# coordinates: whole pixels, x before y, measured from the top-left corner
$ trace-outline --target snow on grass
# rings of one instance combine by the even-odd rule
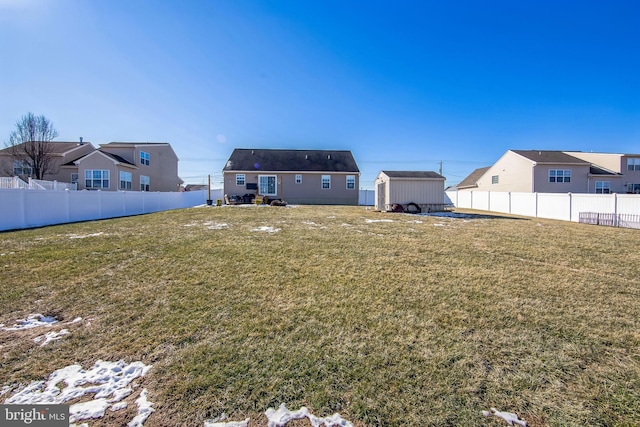
[[[49,327],[59,322],[56,318],[52,316],[45,316],[38,313],[29,315],[26,319],[18,319],[16,324],[11,327],[3,327],[3,330],[10,331],[15,331],[28,329],[45,326]]]
[[[394,222],[393,220],[389,219],[365,219],[365,222],[368,223],[374,223],[389,222]]]
[[[70,239],[80,239],[84,238],[100,236],[105,234],[103,232],[99,232],[97,233],[81,235],[72,234],[70,235],[69,236]]]
[[[53,341],[61,339],[64,335],[68,335],[69,333],[68,329],[63,329],[57,332],[54,331],[49,332],[44,335],[34,338],[34,342],[37,343],[43,342],[40,345],[41,347],[46,345]]]
[[[264,226],[260,227],[251,229],[251,231],[256,232],[260,232],[275,233],[280,231],[281,229],[268,226]]]
[[[249,424],[250,419],[248,418],[243,421],[238,422],[230,421],[225,421],[227,418],[226,414],[223,413],[220,417],[214,420],[206,421],[205,420],[204,427],[248,427],[248,422]]]
[[[354,427],[350,422],[345,420],[337,413],[332,416],[324,418],[320,418],[310,413],[308,409],[303,406],[299,410],[292,412],[289,411],[283,402],[277,410],[270,408],[264,413],[268,419],[268,427],[283,427],[290,421],[298,419],[308,418],[313,427],[320,427],[322,426],[331,427],[335,426]]]
[[[101,418],[110,406],[114,410],[122,409],[127,406],[122,404],[122,400],[133,392],[129,386],[134,380],[146,374],[151,367],[141,362],[135,362],[128,364],[122,361],[110,362],[98,360],[91,369],[85,370],[79,365],[71,365],[53,372],[46,381],[39,381],[33,382],[5,400],[4,404],[61,404],[87,396],[91,396],[90,400],[70,405],[70,423],[82,420]],[[128,426],[137,427],[141,426],[153,410],[152,405],[146,398],[147,393],[145,388],[136,401],[138,405],[138,413]],[[62,383],[67,385],[61,388],[57,386]]]
[[[518,416],[515,413],[498,411],[497,408],[490,408],[491,412],[487,411],[481,411],[486,418],[493,415],[506,421],[510,425],[514,425],[514,423],[523,427],[526,427],[526,420],[520,420]]]

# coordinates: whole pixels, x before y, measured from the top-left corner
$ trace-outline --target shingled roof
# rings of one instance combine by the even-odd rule
[[[446,179],[441,175],[432,171],[386,171],[384,170],[381,172],[391,178],[417,178],[440,179]]]
[[[235,171],[309,172],[347,172],[360,173],[351,151],[346,150],[296,150],[274,149],[234,149],[222,172]]]
[[[587,165],[591,163],[560,151],[531,150],[510,150],[515,153],[537,163],[546,163],[569,164],[574,164]]]
[[[466,188],[477,187],[477,181],[490,169],[490,165],[489,167],[485,167],[476,169],[464,179],[457,185],[454,187],[459,188]]]

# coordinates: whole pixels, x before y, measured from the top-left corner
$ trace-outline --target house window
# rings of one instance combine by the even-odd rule
[[[262,195],[268,195],[266,196],[272,195],[272,196],[277,194],[277,184],[276,179],[278,178],[274,175],[260,175],[259,178],[259,194]]]
[[[131,190],[132,188],[132,173],[121,171],[120,174],[120,186],[119,188],[123,190]]]
[[[499,182],[499,175],[495,175],[491,177],[491,183],[494,184],[498,184]]]
[[[71,183],[73,184],[77,184],[79,180],[79,174],[77,173],[71,173]]]
[[[321,180],[321,188],[324,189],[330,189],[331,187],[331,176],[329,175],[322,175]]]
[[[297,184],[301,184],[302,182],[302,175],[300,174],[296,174],[295,177],[295,183]]]
[[[564,182],[567,183],[571,181],[571,170],[549,170],[549,182],[552,183],[560,183]]]
[[[629,183],[628,182],[626,186],[627,188],[627,193],[636,194],[640,194],[640,184]]]
[[[90,189],[108,189],[110,185],[109,181],[110,175],[110,170],[85,170],[85,188]]]
[[[239,186],[244,186],[245,184],[245,174],[236,174],[236,185]]]
[[[150,154],[146,152],[142,151],[140,153],[140,164],[143,165],[150,165]]]
[[[595,184],[595,193],[598,194],[609,194],[610,192],[610,182],[608,181],[596,181]]]
[[[148,176],[141,175],[140,178],[140,191],[150,191],[150,180]]]
[[[355,175],[347,175],[346,178],[346,189],[355,189]]]
[[[30,165],[27,161],[23,160],[14,160],[13,165],[14,176],[15,175],[32,175],[32,169]]]
[[[640,158],[627,158],[627,170],[630,171],[636,171],[640,170]]]

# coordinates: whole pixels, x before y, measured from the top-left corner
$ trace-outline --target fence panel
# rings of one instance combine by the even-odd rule
[[[571,220],[571,197],[569,194],[559,193],[538,193],[537,204],[537,217],[543,218],[563,220]]]
[[[516,215],[529,216],[535,217],[537,210],[537,197],[535,193],[529,193],[511,192],[511,213]]]
[[[504,213],[510,213],[511,205],[511,194],[507,192],[491,192],[490,206],[490,210],[492,211]]]
[[[618,206],[617,211],[620,214],[640,214],[640,195],[632,194],[621,194],[617,196],[617,202]]]
[[[0,189],[0,230],[8,230],[43,226],[71,222],[101,219],[155,212],[162,210],[176,209],[200,205],[206,203],[207,191],[159,193],[139,192],[65,191],[9,189]]]

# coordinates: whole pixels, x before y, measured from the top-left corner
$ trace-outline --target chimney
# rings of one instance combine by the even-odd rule
[[[79,137],[80,145],[83,145],[83,137]]]

